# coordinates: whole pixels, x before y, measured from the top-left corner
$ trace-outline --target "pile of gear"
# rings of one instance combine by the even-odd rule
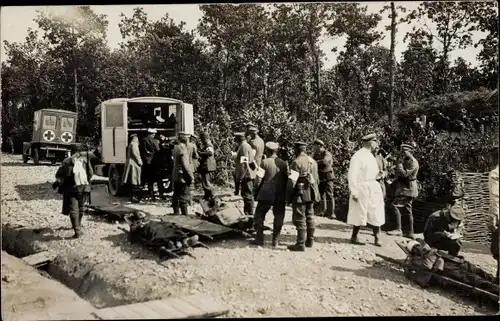
[[[416,283],[423,287],[431,285],[447,283],[460,291],[474,294],[478,297],[498,302],[499,298],[499,285],[496,277],[471,263],[467,261],[462,257],[449,255],[449,254],[431,247],[422,240],[404,242],[397,245],[407,254],[407,258],[405,262],[405,276]]]

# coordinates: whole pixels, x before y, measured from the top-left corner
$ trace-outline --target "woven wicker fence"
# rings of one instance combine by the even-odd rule
[[[464,202],[467,208],[466,212],[467,214],[464,223],[464,231],[463,229],[464,240],[476,243],[486,244],[489,245],[491,241],[491,232],[488,228],[487,225],[489,218],[489,201],[488,178],[488,173],[478,173],[464,172],[458,174],[456,178],[463,188],[464,194]]]

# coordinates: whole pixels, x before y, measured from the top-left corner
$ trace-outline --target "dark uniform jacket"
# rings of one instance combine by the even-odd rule
[[[256,186],[257,190],[257,201],[280,202],[286,202],[286,189],[288,178],[288,165],[285,161],[275,156],[273,156],[262,160],[261,167],[265,172],[263,179],[257,178]]]
[[[252,148],[256,150],[255,157],[255,161],[258,167],[261,164],[264,152],[265,146],[263,139],[259,136],[257,134],[255,139],[251,139],[250,138],[249,143]]]
[[[290,165],[290,170],[293,170],[299,173],[299,177],[290,195],[289,201],[290,201],[296,204],[302,204],[320,201],[320,196],[318,184],[319,179],[318,168],[316,161],[305,153],[301,153]]]
[[[160,150],[159,141],[155,139],[152,135],[150,135],[143,139],[141,146],[141,152],[144,163],[148,165],[152,164],[155,153]]]
[[[247,157],[250,165],[250,163],[255,163],[252,148],[248,142],[244,141],[239,145],[238,149],[235,162],[235,182],[240,183],[242,179],[251,179],[251,180],[255,179],[255,172],[251,170],[247,164],[241,163],[241,157]]]
[[[201,142],[201,147],[198,153],[200,157],[200,165],[197,172],[201,172],[205,173],[210,172],[214,172],[216,169],[216,161],[214,155],[214,149],[213,145],[209,139],[206,143]]]
[[[437,240],[447,237],[445,232],[451,233],[455,232],[456,228],[450,228],[449,224],[449,220],[447,216],[447,212],[450,209],[446,209],[440,210],[433,213],[428,217],[424,230],[424,239],[426,243],[432,246]]]
[[[189,161],[192,168],[192,170],[194,173],[197,169],[199,165],[199,155],[198,153],[196,144],[190,141],[186,145],[189,155]]]
[[[418,175],[419,166],[418,162],[413,156],[403,159],[403,170],[396,168],[396,173],[395,190],[396,196],[403,196],[415,198],[418,197],[419,189],[418,191],[417,173]]]
[[[321,182],[325,182],[332,181],[334,178],[333,167],[333,159],[332,155],[329,151],[325,150],[323,152],[315,154],[314,158],[317,163],[318,167],[319,181]]]
[[[172,177],[174,182],[188,184],[188,185],[192,183],[194,179],[193,174],[192,167],[190,163],[190,154],[185,144],[179,142],[174,148],[173,152],[173,156],[174,160]]]

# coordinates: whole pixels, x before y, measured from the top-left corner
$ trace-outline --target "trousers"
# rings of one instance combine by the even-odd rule
[[[406,234],[413,235],[414,233],[413,222],[414,224],[412,209],[413,198],[404,196],[397,196],[391,203],[391,209],[394,214],[396,223],[396,229],[401,230]],[[401,224],[404,223],[405,227]]]
[[[213,188],[211,183],[212,177],[212,172],[201,172],[198,174],[204,193],[204,199],[207,200],[211,199],[214,197]]]
[[[174,214],[178,214],[180,208],[183,212],[187,211],[187,207],[190,205],[191,199],[191,190],[190,186],[184,183],[180,182],[174,182],[173,191],[172,201],[172,205],[174,212]]]
[[[285,201],[270,202],[272,201],[258,201],[254,216],[254,223],[256,230],[264,230],[264,225],[265,217],[266,215],[272,207],[273,215],[273,230],[276,231],[281,229],[283,225],[285,214]]]
[[[81,233],[81,224],[82,220],[85,210],[85,206],[84,206],[86,194],[81,192],[73,192],[70,197],[70,212],[69,214],[72,226],[76,234]]]
[[[241,197],[243,198],[244,206],[244,211],[245,215],[253,216],[254,212],[254,198],[253,191],[254,181],[248,178],[244,178],[241,182],[240,186],[241,190]]]
[[[292,204],[292,222],[297,229],[298,230],[314,229],[315,227],[314,216],[313,218],[314,212],[314,202],[310,202],[306,203],[298,204],[296,203]]]
[[[318,213],[322,213],[328,217],[332,217],[334,214],[335,203],[334,196],[334,183],[331,179],[330,181],[319,182],[319,190],[321,201],[316,205],[316,209]]]

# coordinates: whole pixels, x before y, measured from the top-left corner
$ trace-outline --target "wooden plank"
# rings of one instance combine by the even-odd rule
[[[34,267],[50,263],[51,262],[58,256],[48,251],[45,251],[30,255],[22,258],[22,260],[31,266],[35,266]]]
[[[182,299],[189,303],[198,307],[199,309],[204,311],[203,317],[214,317],[222,315],[229,313],[229,309],[225,307],[218,301],[208,297],[205,295],[200,294],[196,295],[184,297]]]
[[[170,319],[182,319],[187,318],[186,314],[182,313],[182,312],[177,310],[172,307],[167,303],[168,299],[166,300],[162,300],[150,301],[145,303],[146,305],[162,315],[163,318]]]
[[[160,319],[164,317],[159,313],[147,305],[143,303],[139,303],[137,304],[132,304],[128,306],[128,307],[136,313],[140,315],[142,319]]]
[[[124,318],[122,316],[117,314],[112,308],[103,308],[105,309],[100,309],[92,313],[95,315],[95,316],[102,320],[120,319]]]
[[[201,317],[204,315],[204,311],[193,305],[181,299],[177,298],[172,298],[167,301],[170,306],[179,311],[185,314],[186,314],[187,318],[190,318]]]
[[[130,305],[125,305],[123,306],[119,306],[114,308],[114,309],[119,311],[120,314],[124,316],[125,319],[141,319],[143,318],[141,314],[136,312],[132,309],[131,310]]]

